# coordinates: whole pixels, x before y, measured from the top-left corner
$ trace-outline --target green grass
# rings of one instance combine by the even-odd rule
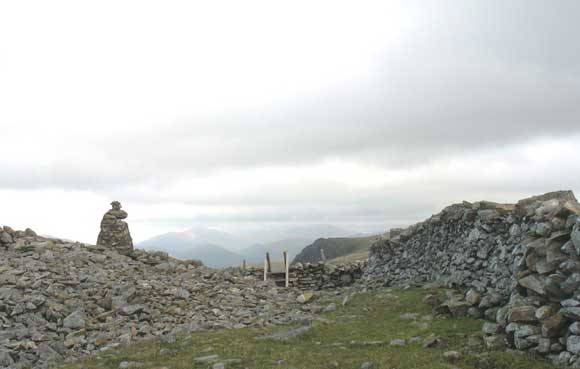
[[[270,331],[288,328],[226,330],[198,332],[191,335],[180,337],[175,344],[162,344],[154,340],[112,350],[79,362],[65,365],[65,369],[96,368],[117,369],[121,361],[141,362],[144,369],[162,368],[179,369],[211,368],[210,364],[195,364],[193,358],[217,353],[223,359],[238,359],[225,367],[258,369],[262,368],[315,369],[330,368],[330,361],[337,361],[340,368],[358,369],[363,362],[371,361],[376,369],[413,369],[417,368],[446,369],[451,368],[442,358],[443,352],[450,350],[462,351],[465,347],[466,335],[479,334],[483,322],[466,318],[425,320],[421,318],[430,314],[430,307],[420,302],[427,291],[419,289],[390,292],[397,295],[398,299],[386,298],[386,291],[356,295],[346,307],[339,306],[338,310],[322,315],[332,323],[315,322],[313,329],[302,335],[285,342],[255,339]],[[547,369],[553,367],[542,361],[517,353],[490,353],[488,359],[494,369]],[[448,337],[449,341],[447,348],[424,348],[419,344],[408,344],[404,347],[392,347],[387,344],[393,339],[407,339],[417,336],[425,338],[432,334]],[[464,353],[462,361],[454,364],[463,369],[478,368],[474,354]],[[418,320],[406,320],[401,318],[402,313],[419,313]],[[172,355],[159,355],[161,348],[176,350]],[[368,345],[364,341],[382,341],[384,345]],[[332,300],[313,302],[324,305]],[[283,364],[277,365],[278,360],[283,360]]]
[[[347,264],[353,262],[362,261],[368,259],[369,254],[369,250],[361,252],[355,253],[354,253],[339,257],[332,259],[326,261],[327,264],[332,264],[336,265]]]

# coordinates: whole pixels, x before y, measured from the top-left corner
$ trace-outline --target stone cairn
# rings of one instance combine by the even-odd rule
[[[490,350],[516,349],[544,356],[559,365],[580,367],[580,205],[571,191],[559,191],[522,200],[515,204],[498,204],[485,201],[452,205],[425,221],[405,229],[392,232],[390,240],[378,240],[372,245],[369,260],[362,279],[364,286],[390,286],[418,284],[459,288],[461,293],[450,294],[447,301],[441,303],[435,295],[427,296],[425,302],[431,304],[435,315],[469,316],[488,320],[483,327],[485,347]]]
[[[121,209],[121,205],[119,201],[114,201],[111,203],[112,209],[108,210],[103,217],[100,227],[100,231],[97,242],[97,246],[111,247],[121,254],[126,255],[131,255],[133,252],[133,244],[128,225],[124,220],[128,217],[128,213]]]

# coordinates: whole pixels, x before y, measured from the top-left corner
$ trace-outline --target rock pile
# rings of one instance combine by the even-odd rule
[[[112,208],[104,214],[100,227],[100,231],[97,242],[99,246],[111,247],[115,249],[120,253],[124,255],[130,255],[133,251],[133,242],[129,231],[128,224],[123,220],[127,218],[128,213],[121,209],[121,204],[117,201],[111,202]]]
[[[311,315],[308,305],[301,305],[296,302],[299,291],[275,288],[271,285],[227,270],[213,271],[193,262],[176,260],[161,252],[151,253],[136,249],[130,257],[120,254],[115,248],[87,245],[40,237],[31,230],[17,231],[5,227],[0,229],[0,305],[0,368],[45,368],[56,361],[87,355],[138,339],[154,337],[169,337],[177,332],[211,328],[240,328],[248,326],[269,326],[308,319]]]
[[[490,349],[501,349],[509,347],[545,355],[557,363],[580,367],[580,217],[580,206],[571,191],[562,191],[529,198],[512,205],[483,202],[452,205],[425,221],[398,232],[391,240],[379,240],[372,246],[369,261],[363,277],[364,283],[371,286],[434,282],[468,291],[465,295],[452,296],[441,305],[433,298],[428,299],[434,306],[435,314],[469,315],[475,317],[484,317],[490,321],[484,328],[486,346]]]

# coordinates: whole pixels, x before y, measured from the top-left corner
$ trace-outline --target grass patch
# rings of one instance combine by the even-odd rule
[[[154,340],[112,350],[79,362],[65,365],[63,369],[117,369],[122,361],[142,363],[142,369],[166,368],[179,369],[211,368],[211,364],[196,364],[194,358],[215,354],[219,355],[221,360],[226,362],[226,368],[239,369],[243,368],[326,369],[331,367],[330,363],[335,360],[341,368],[358,369],[363,362],[372,362],[375,369],[449,369],[442,356],[443,352],[450,350],[463,351],[466,335],[479,333],[483,322],[467,318],[428,320],[431,308],[421,302],[427,291],[419,289],[402,290],[357,294],[349,304],[322,316],[332,322],[314,322],[314,327],[303,335],[286,341],[257,340],[256,338],[274,330],[283,330],[289,327],[280,327],[265,329],[251,329],[206,331],[180,337],[174,344],[162,344]],[[485,357],[493,369],[547,369],[553,367],[545,362],[517,353],[491,353]],[[449,341],[447,348],[423,348],[421,344],[408,343],[411,337],[425,338],[433,334],[447,337]],[[463,359],[455,365],[463,369],[473,369],[486,368],[471,354],[463,354]],[[404,347],[388,346],[392,339],[404,339],[408,341]],[[338,296],[334,301],[330,299],[314,303],[338,302]],[[171,350],[169,354],[160,354],[161,349]],[[411,314],[417,314],[414,320]]]

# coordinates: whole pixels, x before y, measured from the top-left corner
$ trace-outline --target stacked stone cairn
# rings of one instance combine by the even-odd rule
[[[450,206],[427,220],[395,233],[390,240],[378,240],[372,245],[369,259],[361,282],[367,286],[397,286],[413,284],[429,284],[456,288],[466,293],[450,294],[448,300],[441,304],[435,295],[427,296],[426,302],[433,304],[435,314],[467,315],[489,320],[483,327],[486,347],[491,350],[517,349],[545,356],[557,364],[580,367],[580,217],[580,206],[571,191],[559,191],[522,200],[515,205],[486,202],[464,203]]]
[[[121,209],[121,205],[119,201],[114,201],[111,203],[112,209],[108,210],[103,217],[100,227],[100,231],[96,245],[114,248],[118,253],[125,255],[131,255],[133,251],[133,244],[128,225],[124,220],[128,217],[128,213]]]

